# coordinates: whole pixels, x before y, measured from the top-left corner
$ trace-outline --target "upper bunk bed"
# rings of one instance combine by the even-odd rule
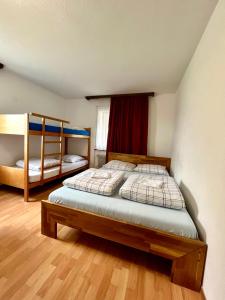
[[[73,128],[69,126],[70,122],[68,121],[55,118],[35,113],[28,113],[24,114],[0,114],[0,134],[23,135],[34,135],[59,136],[75,138],[79,138],[90,139],[90,131],[86,129]],[[61,126],[49,124],[46,124],[46,121],[59,122]],[[38,118],[38,122],[34,122],[34,118]]]

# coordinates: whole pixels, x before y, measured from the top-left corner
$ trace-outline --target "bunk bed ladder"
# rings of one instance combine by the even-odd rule
[[[41,143],[41,181],[43,184],[44,176],[44,167],[45,151],[45,126],[46,120],[43,116],[42,121],[42,128]]]
[[[59,142],[60,148],[60,162],[59,171],[59,175],[63,174],[62,173],[62,167],[63,151],[63,139],[64,123],[62,122],[60,122],[60,138]]]
[[[60,163],[56,166],[59,167],[59,175],[63,174],[62,173],[62,168],[63,150],[63,139],[64,123],[62,120],[60,123],[60,131],[59,140],[46,140],[46,133],[45,131],[46,119],[44,116],[42,119],[42,125],[41,152],[41,181],[43,184],[44,180],[44,170],[47,169],[44,165],[44,161],[45,157],[52,156],[59,156]],[[59,152],[55,153],[50,153],[46,154],[45,151],[45,145],[48,144],[59,144],[60,150]]]

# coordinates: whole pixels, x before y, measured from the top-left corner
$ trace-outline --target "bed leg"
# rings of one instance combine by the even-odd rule
[[[25,188],[24,191],[24,201],[27,202],[29,201],[29,188]]]
[[[180,285],[193,290],[200,291],[202,283],[206,256],[207,246],[203,246],[181,257],[174,259],[173,261],[171,273],[171,281],[176,284]]]
[[[47,236],[53,238],[57,239],[57,222],[49,215],[47,210],[43,203],[42,202],[41,211],[41,232],[42,234]]]

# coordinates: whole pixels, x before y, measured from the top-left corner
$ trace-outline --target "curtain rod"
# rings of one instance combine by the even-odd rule
[[[84,97],[88,100],[91,100],[105,98],[117,97],[126,96],[130,96],[134,95],[139,96],[146,96],[146,95],[150,97],[154,97],[155,93],[153,92],[146,92],[144,93],[136,93],[124,94],[120,94],[104,95],[98,95],[90,96],[86,96]]]

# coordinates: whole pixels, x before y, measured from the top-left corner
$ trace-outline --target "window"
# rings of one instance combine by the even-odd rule
[[[108,129],[109,115],[109,107],[97,107],[97,123],[96,142],[96,149],[99,150],[106,150],[107,144]]]

